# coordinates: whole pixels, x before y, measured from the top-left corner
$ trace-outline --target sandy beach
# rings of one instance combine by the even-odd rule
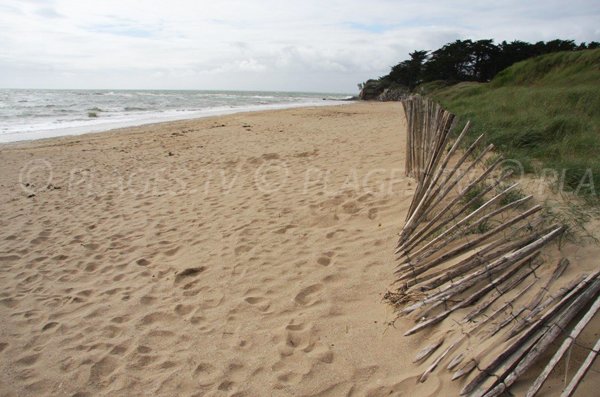
[[[432,396],[457,394],[462,384],[450,381],[449,373],[440,370],[421,385],[415,381],[424,368],[411,364],[416,351],[431,337],[431,332],[403,338],[405,327],[382,298],[393,278],[393,250],[413,193],[414,181],[404,176],[405,119],[399,102],[388,102],[256,112],[136,127],[115,131],[0,146],[0,322],[0,396],[190,395],[199,396]],[[591,269],[599,248],[566,248],[563,253],[584,269]],[[594,373],[578,392],[588,393],[598,377]],[[574,353],[574,368],[584,355]]]

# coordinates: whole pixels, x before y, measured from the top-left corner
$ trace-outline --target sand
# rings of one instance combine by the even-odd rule
[[[213,396],[430,396],[455,394],[462,385],[450,381],[447,372],[435,373],[424,385],[414,383],[424,367],[411,364],[416,351],[432,336],[428,333],[402,338],[407,327],[381,299],[393,278],[393,249],[413,192],[414,181],[404,177],[404,120],[400,103],[361,103],[323,108],[306,108],[250,113],[129,128],[112,132],[0,146],[0,376],[0,396],[182,395]]]

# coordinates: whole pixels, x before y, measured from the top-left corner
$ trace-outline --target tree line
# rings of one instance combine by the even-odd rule
[[[540,55],[561,51],[571,51],[600,48],[600,43],[594,41],[587,44],[585,42],[577,44],[572,40],[562,40],[558,39],[546,42],[529,43],[517,40],[510,42],[504,41],[495,45],[492,39],[476,40],[459,40],[449,43],[434,51],[418,50],[409,53],[410,59],[405,60],[392,67],[390,73],[376,80],[380,89],[396,86],[406,87],[411,91],[420,84],[433,81],[442,80],[451,83],[466,81],[486,82],[491,80],[497,73],[517,62]]]

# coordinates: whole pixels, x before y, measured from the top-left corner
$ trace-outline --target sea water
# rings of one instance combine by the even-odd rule
[[[163,90],[42,90],[20,89],[0,89],[0,143],[94,132],[135,125],[234,113],[238,112],[285,108],[303,106],[318,106],[338,104],[350,97],[344,94],[281,92]]]

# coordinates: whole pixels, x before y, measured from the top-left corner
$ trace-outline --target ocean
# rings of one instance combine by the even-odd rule
[[[117,128],[152,123],[235,113],[239,112],[286,108],[302,106],[320,106],[337,104],[351,96],[344,94],[283,92],[160,90],[56,90],[0,89],[0,143],[3,143],[101,131]]]

